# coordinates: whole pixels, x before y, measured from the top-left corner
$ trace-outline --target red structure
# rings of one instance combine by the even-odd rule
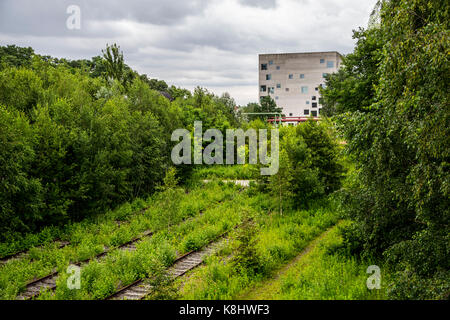
[[[282,122],[286,122],[293,123],[293,122],[297,124],[301,122],[304,122],[310,119],[315,121],[319,121],[321,119],[318,117],[282,117],[281,119],[279,118],[270,118],[266,120],[270,123],[276,122],[277,123]]]

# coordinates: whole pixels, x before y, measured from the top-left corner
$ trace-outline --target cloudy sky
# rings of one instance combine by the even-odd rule
[[[33,47],[37,53],[73,59],[86,58],[101,54],[101,50],[106,44],[115,42],[121,46],[127,63],[134,69],[151,77],[165,80],[169,84],[191,89],[197,86],[205,87],[219,95],[228,91],[240,105],[257,100],[258,53],[304,52],[319,51],[338,51],[343,54],[351,52],[353,47],[352,30],[360,26],[366,27],[370,13],[377,0],[144,0],[0,0],[0,45],[13,44]],[[68,29],[67,21],[71,14],[66,12],[69,5],[77,5],[81,12],[81,29]]]

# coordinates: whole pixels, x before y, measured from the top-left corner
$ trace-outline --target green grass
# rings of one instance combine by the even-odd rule
[[[190,273],[186,279],[179,279],[177,283],[180,287],[181,299],[236,299],[249,288],[266,279],[270,278],[278,268],[293,258],[307,246],[310,241],[319,235],[325,230],[336,223],[338,219],[337,214],[328,207],[319,207],[306,211],[292,211],[282,215],[276,214],[268,215],[266,210],[256,210],[260,213],[256,218],[258,225],[258,231],[255,237],[256,244],[255,248],[259,263],[259,270],[255,273],[235,268],[229,261],[234,252],[236,242],[230,242],[228,246],[222,250],[221,255],[208,258],[205,265]],[[251,204],[260,204],[264,202],[261,195],[253,198]]]
[[[227,201],[213,208],[206,210],[202,215],[174,226],[169,230],[162,230],[153,236],[138,243],[137,250],[132,252],[122,251],[116,251],[101,261],[92,261],[82,268],[81,289],[77,290],[69,290],[66,285],[68,274],[62,272],[57,281],[57,288],[54,293],[46,292],[37,298],[42,299],[102,299],[113,293],[117,288],[129,284],[138,279],[151,277],[155,263],[161,263],[166,267],[170,266],[177,256],[202,247],[223,233],[230,230],[242,221],[241,209],[252,210],[248,205],[248,196],[244,192],[235,196],[232,201]]]
[[[303,213],[293,213],[288,217],[289,223],[279,223],[278,217],[274,221],[266,220],[271,227],[266,227],[258,234],[259,242],[258,251],[264,256],[265,274],[255,274],[237,272],[230,262],[230,257],[233,253],[233,243],[223,249],[220,257],[210,257],[204,266],[190,273],[186,279],[180,279],[177,284],[181,292],[181,299],[233,299],[274,300],[343,299],[348,300],[385,299],[385,288],[369,290],[366,285],[367,276],[365,269],[374,262],[363,261],[333,253],[333,249],[343,241],[336,226],[332,227],[328,232],[319,236],[334,220],[328,220],[327,214],[319,214],[307,216]],[[296,259],[287,264],[293,257],[304,249],[309,242],[308,251],[303,253]],[[317,238],[311,245],[310,239]],[[290,235],[290,241],[285,235]],[[385,276],[382,271],[382,280]]]
[[[245,164],[241,165],[223,165],[205,166],[195,169],[192,176],[192,181],[197,181],[203,179],[213,179],[217,178],[224,179],[255,179],[260,177],[260,173],[259,169],[257,165]]]
[[[367,267],[374,263],[367,261],[358,261],[352,257],[348,257],[333,253],[331,249],[342,242],[342,239],[338,232],[338,228],[334,227],[331,231],[324,236],[314,247],[291,266],[287,270],[274,281],[264,284],[256,290],[250,292],[244,297],[250,299],[264,299],[305,300],[314,299],[353,300],[382,299],[386,296],[383,287],[379,290],[375,289],[369,290],[366,285],[366,281],[369,275],[366,273]]]

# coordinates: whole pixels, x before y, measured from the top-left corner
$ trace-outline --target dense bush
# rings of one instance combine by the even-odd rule
[[[320,123],[310,120],[295,127],[284,127],[280,129],[280,166],[278,173],[269,178],[269,187],[275,195],[283,196],[288,203],[291,198],[295,207],[303,207],[307,206],[309,202],[329,194],[340,188],[342,178],[344,170],[341,163],[339,146],[332,127],[329,123],[324,121]]]
[[[351,59],[344,59],[346,65],[342,72],[328,79],[326,89],[322,90],[328,111],[337,116],[339,126],[347,143],[347,151],[356,164],[356,178],[344,193],[343,202],[356,225],[348,234],[353,238],[352,244],[360,243],[361,247],[354,246],[354,250],[378,256],[384,256],[398,273],[395,289],[391,291],[394,298],[442,298],[448,290],[449,282],[443,280],[450,269],[450,261],[448,257],[450,251],[449,224],[450,214],[449,187],[450,183],[449,166],[449,114],[448,94],[449,80],[449,8],[447,2],[436,0],[431,1],[416,0],[412,1],[382,1],[380,24],[365,32],[355,33],[359,40]],[[433,291],[428,289],[433,284],[437,284]]]
[[[130,199],[149,194],[153,192],[171,166],[170,151],[174,143],[170,139],[173,130],[184,127],[191,128],[194,120],[203,120],[206,127],[227,128],[237,123],[234,114],[234,101],[228,96],[217,97],[199,88],[191,95],[181,89],[171,88],[180,93],[173,103],[159,92],[152,89],[146,76],[140,76],[123,63],[123,58],[118,50],[113,50],[104,58],[96,57],[91,60],[71,61],[36,55],[31,50],[9,46],[1,47],[0,90],[0,224],[1,240],[17,237],[24,232],[36,231],[47,225],[60,225],[72,220],[78,220],[116,206]],[[191,169],[181,165],[177,170],[181,176],[186,177]],[[122,65],[114,66],[115,61]]]

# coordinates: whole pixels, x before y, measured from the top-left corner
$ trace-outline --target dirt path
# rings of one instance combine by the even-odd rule
[[[316,238],[298,255],[293,259],[286,265],[277,271],[275,275],[271,278],[261,283],[244,293],[236,299],[251,300],[271,300],[275,296],[279,289],[279,282],[280,278],[284,275],[294,266],[306,255],[320,243],[327,235],[330,232],[340,224],[338,223],[326,231]]]

